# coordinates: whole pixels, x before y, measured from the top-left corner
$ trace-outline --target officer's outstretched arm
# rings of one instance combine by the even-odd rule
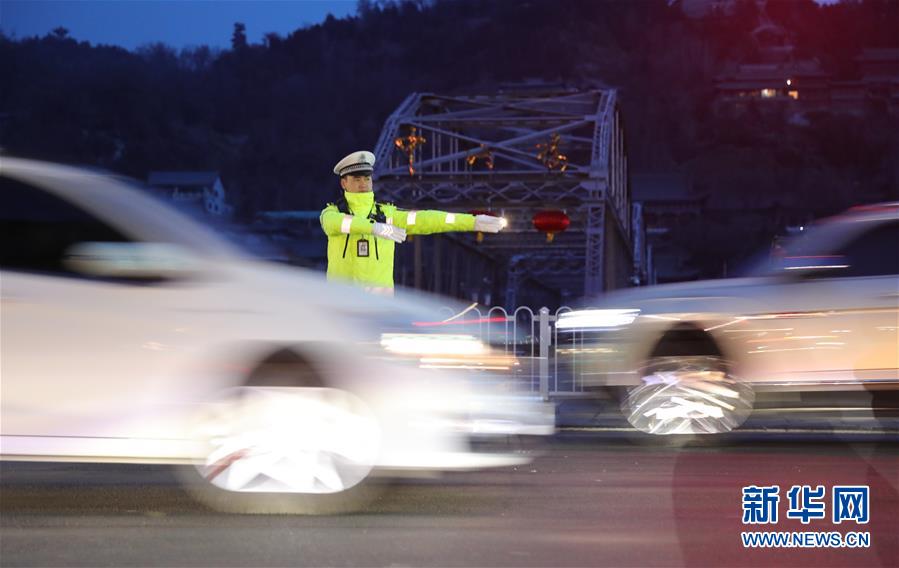
[[[460,213],[451,213],[442,211],[430,210],[413,211],[397,209],[394,216],[394,224],[405,229],[408,234],[428,234],[458,231],[475,231],[475,215]]]
[[[322,211],[320,218],[320,222],[324,232],[329,236],[334,236],[342,234],[372,234],[373,230],[372,224],[367,217],[363,216],[345,214],[339,211],[336,206],[329,206]]]

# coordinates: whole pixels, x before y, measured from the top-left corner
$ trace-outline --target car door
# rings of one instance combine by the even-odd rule
[[[899,221],[879,222],[840,249],[839,254],[849,266],[837,277],[851,288],[853,296],[858,299],[858,307],[850,315],[857,335],[850,365],[856,378],[871,383],[899,383]]]
[[[0,175],[2,247],[0,266],[2,272],[2,412],[0,416],[5,454],[13,450],[12,437],[29,437],[33,440],[92,438],[123,441],[140,438],[168,439],[176,422],[165,415],[178,410],[171,395],[179,378],[170,373],[191,348],[191,341],[182,341],[186,324],[181,317],[167,309],[179,287],[153,281],[89,277],[67,267],[66,251],[79,242],[128,242],[132,239],[85,209],[31,184]],[[66,449],[48,442],[27,446],[36,452],[65,453]],[[112,451],[96,446],[97,456]]]
[[[897,293],[899,265],[899,223],[858,222],[853,227],[845,223],[834,227],[833,244],[829,246],[812,242],[815,251],[806,256],[789,257],[788,262],[804,262],[796,272],[785,270],[783,275],[772,278],[769,284],[752,290],[759,309],[750,312],[747,319],[722,330],[746,361],[745,373],[755,382],[805,389],[815,385],[856,385],[863,381],[895,381],[897,377]]]
[[[797,278],[787,278],[767,295],[775,309],[763,315],[766,319],[754,322],[748,331],[759,331],[758,337],[746,336],[748,353],[762,382],[808,387],[812,385],[852,385],[864,381],[895,382],[897,377],[897,288],[899,223],[868,223],[869,227],[851,227],[852,235],[835,244],[828,250],[806,258],[811,260],[813,270],[803,270]]]

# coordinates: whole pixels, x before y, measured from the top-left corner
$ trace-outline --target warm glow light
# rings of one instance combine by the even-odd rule
[[[561,144],[561,136],[557,133],[553,133],[550,138],[549,142],[537,144],[536,147],[539,151],[536,156],[537,160],[544,164],[548,170],[557,170],[564,173],[568,166],[568,160],[567,156],[559,152],[559,148]]]
[[[410,175],[414,175],[415,171],[415,151],[417,147],[425,144],[427,140],[424,136],[418,135],[416,127],[411,127],[409,135],[402,137],[395,137],[394,144],[398,149],[406,154],[409,162],[408,169]]]

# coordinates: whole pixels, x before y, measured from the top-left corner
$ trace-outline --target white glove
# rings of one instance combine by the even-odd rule
[[[487,215],[477,215],[475,218],[474,230],[478,232],[497,233],[506,226],[506,221],[504,218]]]
[[[396,226],[383,223],[374,223],[372,232],[375,236],[391,240],[397,243],[401,243],[405,241],[406,237],[406,230]]]

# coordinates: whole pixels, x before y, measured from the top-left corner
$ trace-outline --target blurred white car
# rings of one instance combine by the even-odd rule
[[[553,433],[553,409],[533,399],[501,389],[483,369],[501,369],[515,363],[467,334],[428,333],[441,326],[415,326],[415,322],[433,322],[438,309],[433,300],[376,298],[350,287],[326,282],[320,273],[278,266],[244,257],[211,232],[118,179],[73,168],[4,157],[0,159],[0,226],[2,230],[2,410],[0,414],[0,450],[4,459],[193,464],[203,483],[188,484],[214,506],[244,511],[330,512],[351,506],[365,494],[366,481],[374,476],[510,465],[529,461],[506,442],[515,437]]]
[[[569,355],[578,358],[577,366],[589,369],[583,380],[591,387],[610,387],[622,393],[622,408],[633,427],[653,434],[714,433],[734,429],[749,415],[758,391],[870,390],[875,399],[895,400],[899,383],[899,203],[854,208],[842,215],[824,220],[784,246],[782,257],[768,262],[751,277],[636,288],[607,295],[596,308],[578,310],[561,315],[556,327],[577,346]]]

